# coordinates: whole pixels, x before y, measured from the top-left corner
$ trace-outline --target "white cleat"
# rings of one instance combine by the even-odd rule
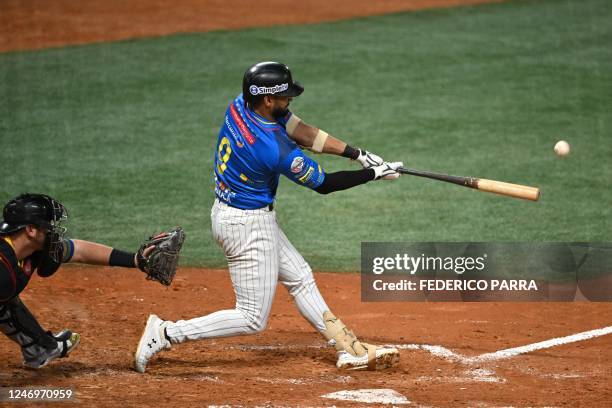
[[[354,356],[346,351],[341,351],[337,352],[337,361],[336,365],[338,369],[349,370],[382,370],[398,365],[400,356],[398,349],[393,347],[377,346],[361,343],[363,345],[368,349],[368,352],[361,356]]]
[[[159,352],[165,349],[170,349],[171,345],[169,341],[164,336],[164,328],[168,324],[155,315],[150,315],[148,319],[143,333],[140,339],[135,355],[135,370],[141,373],[145,372],[147,364],[152,357]]]

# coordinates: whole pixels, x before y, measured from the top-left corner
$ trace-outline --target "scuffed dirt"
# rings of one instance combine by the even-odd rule
[[[40,385],[75,388],[79,403],[101,407],[162,405],[166,408],[209,405],[274,406],[357,406],[361,404],[323,399],[321,395],[341,390],[367,388],[392,388],[418,405],[442,407],[469,406],[606,406],[610,399],[610,388],[612,335],[539,351],[507,360],[471,366],[436,356],[424,350],[403,349],[399,367],[385,372],[339,372],[334,365],[334,353],[298,313],[286,291],[279,286],[267,331],[258,335],[187,343],[175,346],[152,361],[145,376],[132,371],[133,354],[149,312],[170,320],[195,317],[233,306],[234,297],[228,273],[223,270],[181,269],[174,284],[169,288],[144,280],[142,274],[134,270],[68,266],[49,279],[35,277],[21,297],[46,328],[56,330],[66,327],[82,334],[82,343],[69,358],[56,361],[40,371],[23,370],[18,347],[3,336],[0,340],[0,384],[7,386]],[[426,344],[441,345],[463,355],[472,356],[611,325],[612,305],[605,303],[361,303],[360,298],[360,277],[356,274],[317,273],[316,278],[324,296],[334,311],[363,339],[380,344]]]

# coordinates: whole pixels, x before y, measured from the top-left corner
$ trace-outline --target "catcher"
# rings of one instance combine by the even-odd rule
[[[3,210],[3,221],[0,225],[0,330],[20,346],[25,367],[40,368],[57,358],[68,356],[80,342],[80,335],[66,329],[56,333],[44,330],[19,297],[35,270],[40,277],[48,277],[54,274],[63,263],[72,262],[133,268],[137,267],[147,274],[147,279],[156,280],[165,285],[169,285],[176,271],[178,256],[185,235],[180,228],[152,237],[143,244],[136,253],[126,252],[93,242],[64,238],[65,228],[60,225],[67,217],[67,211],[61,203],[45,194],[23,194],[8,201]]]

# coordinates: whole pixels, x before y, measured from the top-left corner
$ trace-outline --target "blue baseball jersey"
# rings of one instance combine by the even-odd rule
[[[214,172],[215,182],[215,195],[224,203],[242,209],[255,209],[265,207],[274,201],[281,173],[299,185],[314,189],[323,183],[325,173],[319,164],[305,154],[300,148],[288,135],[285,128],[287,122],[291,116],[291,112],[276,122],[272,122],[248,108],[241,93],[229,106],[226,112],[223,125],[220,130],[216,147]]]

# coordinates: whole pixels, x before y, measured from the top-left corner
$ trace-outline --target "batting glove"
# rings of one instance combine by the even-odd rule
[[[396,171],[398,168],[403,167],[403,162],[391,162],[393,163],[384,162],[383,164],[378,166],[372,167],[375,172],[375,180],[378,180],[382,178],[386,180],[394,180],[400,177],[400,173]]]
[[[370,168],[381,165],[384,163],[383,159],[377,155],[374,154],[362,149],[359,149],[359,155],[356,159],[365,169]]]

